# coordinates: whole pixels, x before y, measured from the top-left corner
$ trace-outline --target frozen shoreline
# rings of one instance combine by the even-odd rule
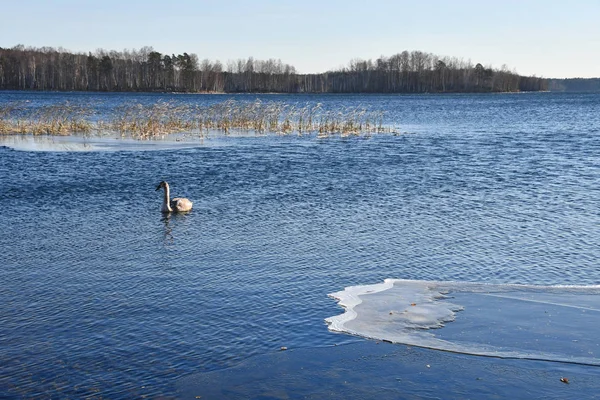
[[[550,362],[479,357],[374,341],[361,341],[349,345],[321,348],[312,348],[275,352],[251,358],[232,368],[187,376],[177,382],[178,397],[182,399],[193,399],[200,395],[202,399],[306,398],[355,399],[441,398],[448,399],[481,398],[546,399],[591,398],[600,388],[597,378],[599,367]],[[561,378],[568,378],[569,384],[561,382]]]
[[[566,286],[502,285],[459,282],[442,282],[386,279],[383,283],[349,287],[342,291],[330,294],[344,309],[344,313],[326,319],[329,330],[389,342],[470,355],[577,363],[600,366],[600,349],[596,339],[596,328],[600,322],[600,309],[598,305],[599,286]]]

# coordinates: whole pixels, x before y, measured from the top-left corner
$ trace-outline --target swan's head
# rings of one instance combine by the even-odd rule
[[[165,181],[161,181],[158,186],[157,186],[155,191],[157,191],[161,189],[166,187],[167,186],[167,182]]]

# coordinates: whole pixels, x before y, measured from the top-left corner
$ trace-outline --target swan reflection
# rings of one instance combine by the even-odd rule
[[[172,233],[173,229],[170,222],[172,214],[163,214],[163,216],[161,219],[164,225],[164,241],[166,245],[173,244],[174,242],[174,237]]]
[[[160,220],[163,224],[164,234],[163,240],[166,245],[171,245],[175,243],[176,237],[181,238],[181,236],[185,234],[189,227],[187,220],[189,217],[189,213],[162,213]]]

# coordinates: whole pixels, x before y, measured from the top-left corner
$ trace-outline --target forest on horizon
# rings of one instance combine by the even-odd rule
[[[522,76],[504,66],[498,69],[451,57],[442,57],[419,51],[404,51],[389,57],[383,56],[375,60],[352,59],[346,67],[317,74],[300,74],[293,66],[274,59],[263,60],[247,59],[229,60],[225,65],[219,61],[204,60],[200,61],[197,55],[185,53],[176,55],[161,54],[150,47],[120,51],[107,51],[102,49],[87,53],[75,53],[59,48],[46,47],[36,48],[18,45],[11,48],[0,48],[0,90],[93,91],[184,92],[245,93],[442,93],[544,91],[549,89],[547,79],[533,76]]]
[[[548,88],[550,91],[573,92],[600,92],[600,78],[567,78],[565,79],[549,79]]]

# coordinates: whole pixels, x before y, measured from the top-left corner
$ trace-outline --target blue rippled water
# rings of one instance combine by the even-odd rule
[[[386,123],[410,133],[367,138],[265,137],[220,138],[185,148],[142,151],[129,147],[124,151],[54,152],[17,151],[6,140],[0,150],[0,247],[2,254],[0,273],[0,397],[128,397],[174,395],[176,379],[190,374],[232,366],[249,357],[287,347],[321,347],[353,339],[328,331],[324,319],[342,311],[327,295],[348,286],[378,283],[387,278],[529,285],[600,285],[600,94],[538,94],[406,96],[264,96],[260,98],[294,103],[321,102],[327,107],[363,104],[386,113]],[[29,100],[32,106],[62,101],[100,103],[99,115],[117,104],[165,100],[202,103],[222,101],[233,96],[22,93],[0,93],[0,101]],[[159,212],[160,195],[153,190],[161,179],[169,181],[173,193],[195,201],[191,214],[166,217]],[[252,101],[256,96],[236,97]]]

